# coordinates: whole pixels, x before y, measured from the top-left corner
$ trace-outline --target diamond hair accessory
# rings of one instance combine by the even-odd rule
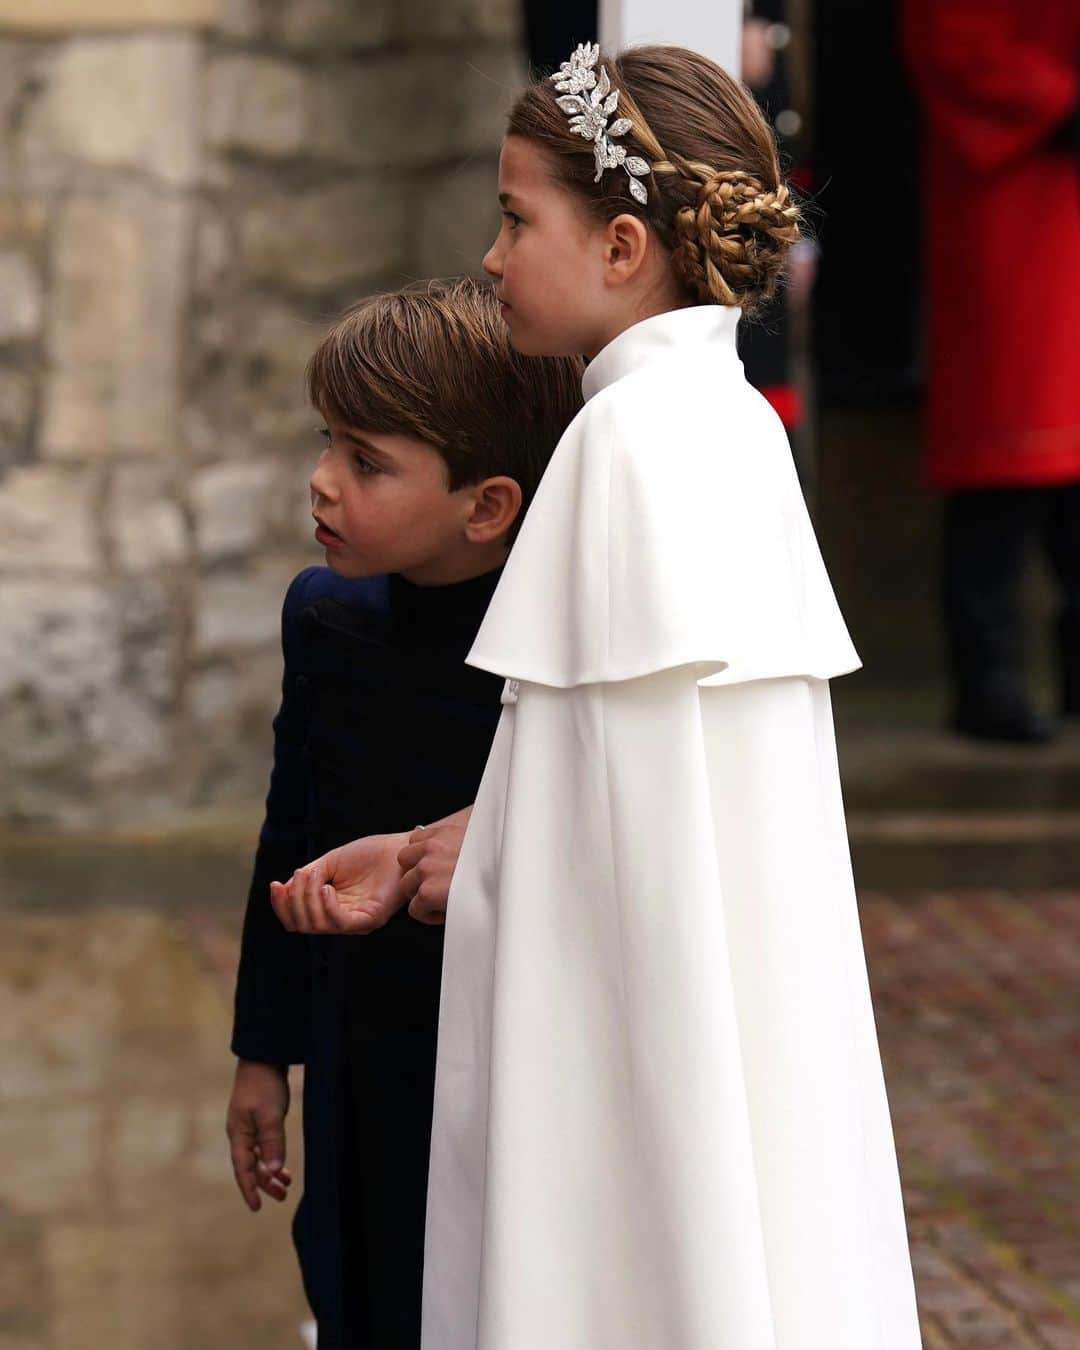
[[[651,172],[645,159],[628,154],[626,147],[614,143],[614,138],[623,136],[632,129],[631,119],[623,117],[608,121],[617,108],[620,91],[612,89],[606,70],[601,66],[598,76],[596,68],[600,52],[599,44],[580,44],[558,72],[550,76],[561,96],[555,100],[559,108],[570,117],[570,130],[592,142],[596,167],[594,182],[600,183],[603,171],[621,166],[628,175],[630,194],[643,206],[648,203],[648,191],[641,179]]]

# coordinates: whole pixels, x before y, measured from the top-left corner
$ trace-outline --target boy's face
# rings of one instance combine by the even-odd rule
[[[324,547],[326,564],[341,576],[356,578],[388,572],[400,573],[418,584],[439,584],[458,579],[463,567],[468,572],[473,552],[467,534],[476,503],[477,488],[448,489],[446,464],[431,444],[405,436],[363,431],[329,415],[325,432],[327,444],[309,481],[317,541]]]

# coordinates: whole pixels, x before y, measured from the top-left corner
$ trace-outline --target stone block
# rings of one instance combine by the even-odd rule
[[[22,916],[14,934],[9,930],[3,951],[0,1002],[0,1023],[3,1027],[4,1079],[0,1094],[5,1112],[14,1101],[48,1112],[55,1106],[62,1112],[71,1099],[87,1099],[107,1074],[112,1024],[122,1011],[120,999],[111,982],[79,974],[79,957],[86,953],[68,930],[47,927],[39,916]]]
[[[244,307],[244,319],[234,352],[241,384],[236,395],[246,423],[245,429],[256,445],[265,441],[294,443],[296,439],[309,440],[319,419],[308,404],[305,381],[306,364],[323,333],[323,326],[314,324],[288,306],[263,300]]]
[[[0,253],[0,343],[32,339],[39,334],[42,315],[42,299],[40,279],[24,252],[5,250]]]
[[[431,6],[424,0],[401,0],[399,19],[399,36],[407,40],[439,38],[490,38],[515,40],[519,38],[522,24],[519,4],[514,0],[445,0],[437,6]]]
[[[234,39],[249,40],[258,36],[262,26],[259,0],[219,0],[219,12],[216,31]]]
[[[390,168],[437,162],[460,152],[467,91],[461,80],[465,57],[436,50],[380,57],[335,67],[333,77],[314,83],[311,93],[313,108],[312,147],[316,154],[351,165]]]
[[[122,568],[135,572],[181,563],[188,556],[188,538],[184,517],[179,505],[176,485],[169,470],[156,462],[119,463],[112,469],[108,506],[108,532],[114,559]]]
[[[94,476],[89,470],[38,465],[17,468],[0,480],[0,569],[6,574],[31,575],[54,569],[77,573],[89,571],[99,562],[95,524],[96,498]]]
[[[496,45],[474,54],[463,48],[423,51],[336,66],[333,77],[319,81],[311,87],[312,113],[311,147],[314,153],[340,163],[373,168],[434,164],[480,151],[497,151],[504,131],[506,113],[523,79],[521,62],[509,45]]]
[[[415,266],[421,276],[444,276],[482,273],[482,258],[496,236],[499,226],[497,199],[497,164],[489,160],[456,166],[430,176],[419,202],[414,243]]]
[[[0,1143],[8,1156],[20,1157],[20,1167],[11,1169],[0,1187],[0,1202],[30,1216],[54,1213],[70,1205],[73,1196],[86,1195],[94,1184],[94,1169],[100,1162],[99,1142],[103,1125],[103,1105],[93,1102],[69,1100],[51,1103],[45,1111],[39,1102],[6,1102],[0,1116]]]
[[[90,742],[93,758],[88,767],[93,791],[106,792],[133,779],[159,771],[169,764],[173,745],[168,722],[163,710],[137,689],[116,687],[107,691],[93,708],[90,723]]]
[[[59,212],[53,243],[51,304],[47,335],[48,361],[41,442],[45,456],[82,458],[122,451],[168,452],[177,446],[181,317],[186,296],[190,207],[186,201],[130,191],[109,200],[73,198]]]
[[[172,185],[191,185],[198,179],[200,164],[200,41],[192,34],[167,33],[73,38],[61,44],[35,74],[42,91],[30,104],[18,145],[24,178],[31,188],[57,188],[67,182],[73,163],[141,171]]]
[[[20,195],[0,200],[0,249],[22,249],[36,264],[43,259],[49,221],[48,206],[44,198],[25,193],[20,190]],[[4,73],[0,69],[0,79]]]
[[[245,773],[249,767],[235,763],[242,740],[249,748],[257,745],[259,762],[256,778],[264,773],[264,755],[271,745],[271,721],[281,693],[281,670],[280,651],[271,657],[264,652],[255,651],[242,654],[235,653],[226,661],[215,662],[193,673],[189,686],[189,704],[193,723],[203,733],[232,738],[233,765],[231,771],[234,775]],[[263,787],[261,783],[256,790],[257,796]]]
[[[124,689],[116,691],[121,701],[115,712],[122,718],[124,698],[147,705],[147,714],[156,721],[159,710],[173,711],[187,638],[187,576],[178,573],[170,576],[131,576],[113,584],[110,595],[118,641],[124,654]],[[119,745],[127,737],[123,729],[118,736],[107,738]],[[140,742],[147,743],[147,736],[140,733]]]
[[[0,137],[0,190],[10,191],[12,184],[13,162],[11,152],[11,139],[9,133],[13,111],[20,93],[23,47],[22,43],[0,39],[0,128],[4,129]]]
[[[232,252],[230,236],[226,221],[221,213],[204,210],[198,220],[196,228],[193,273],[193,286],[198,295],[218,294],[227,282],[232,263]]]
[[[27,451],[32,423],[36,384],[30,372],[14,368],[0,367],[0,469],[23,458]]]
[[[217,24],[222,0],[32,0],[0,0],[0,28],[43,33],[88,32],[129,28],[174,28],[193,29]]]
[[[514,101],[526,82],[527,72],[523,56],[515,44],[499,44],[486,47],[467,59],[461,58],[458,80],[463,97],[460,137],[462,154],[485,154],[497,156],[506,127],[507,116]]]
[[[279,641],[281,603],[294,570],[274,564],[255,571],[239,573],[216,573],[203,577],[196,606],[195,649],[199,657],[215,656],[259,646],[273,648]]]
[[[214,60],[207,71],[205,132],[209,143],[218,149],[235,150],[272,158],[296,155],[304,149],[307,118],[307,83],[302,72],[295,64],[274,57],[246,54],[231,54]]]
[[[178,645],[183,635],[183,617],[172,591],[148,581],[117,585],[56,581],[40,576],[0,581],[0,734],[15,772],[0,782],[0,802],[6,812],[87,824],[110,807],[110,794],[141,776],[147,790],[172,758],[171,715],[175,697]]]
[[[272,496],[276,484],[273,464],[265,460],[252,460],[214,465],[197,474],[191,484],[190,493],[199,556],[208,562],[239,556],[256,547],[270,511]]]
[[[239,221],[240,264],[250,279],[313,293],[364,284],[375,278],[405,270],[408,253],[408,218],[412,203],[403,183],[382,176],[272,199],[247,207]]]
[[[182,1241],[176,1225],[163,1225],[159,1218],[148,1217],[134,1223],[80,1216],[79,1221],[58,1219],[47,1229],[46,1246],[48,1280],[54,1302],[51,1326],[56,1343],[68,1350],[97,1350],[126,1343],[147,1350],[166,1350],[182,1341],[185,1320],[179,1258]],[[96,1133],[103,1134],[106,1128],[102,1122]]]
[[[380,48],[392,40],[397,30],[399,11],[399,0],[280,0],[271,23],[271,37],[285,46],[305,51],[322,52],[330,48],[337,52]],[[432,6],[432,13],[437,12],[439,6]]]
[[[114,1141],[117,1155],[124,1160],[121,1181],[130,1198],[122,1194],[117,1197],[122,1208],[136,1211],[145,1206],[145,1189],[146,1185],[166,1185],[170,1174],[183,1165],[183,1156],[190,1132],[190,1109],[183,1099],[136,1098],[117,1103]]]
[[[290,305],[250,290],[239,302],[217,304],[200,315],[195,327],[194,362],[196,372],[184,414],[185,438],[201,461],[220,461],[224,451],[231,459],[258,458],[302,445],[315,453],[317,416],[308,406],[304,377],[305,366],[325,326],[311,322]]]
[[[58,585],[50,579],[0,579],[0,609],[5,621],[0,626],[0,701],[15,698],[27,705],[28,717],[35,704],[42,715],[34,731],[44,735],[51,729],[64,738],[76,735],[83,709],[106,687],[119,679],[122,655],[116,642],[113,617],[104,585],[88,581]],[[66,749],[70,755],[72,740],[67,738]]]

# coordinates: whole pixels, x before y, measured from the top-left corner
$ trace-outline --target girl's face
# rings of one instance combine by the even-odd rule
[[[511,134],[504,139],[499,165],[499,200],[503,215],[500,233],[483,260],[483,268],[495,281],[513,346],[524,355],[594,355],[609,339],[612,295],[608,282],[609,241],[604,227],[589,219],[583,206],[568,191],[553,181],[543,149],[527,138]]]

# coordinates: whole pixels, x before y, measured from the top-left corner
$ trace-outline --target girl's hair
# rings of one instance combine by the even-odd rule
[[[557,105],[558,92],[549,78],[538,79],[520,96],[509,115],[508,132],[534,140],[549,153],[556,181],[582,198],[595,218],[605,222],[627,212],[650,224],[669,253],[675,276],[692,301],[752,309],[773,294],[789,248],[799,236],[800,212],[781,176],[775,138],[753,98],[739,82],[703,55],[674,46],[642,46],[599,59],[620,95],[614,117],[629,118],[633,128],[616,142],[649,162],[648,203],[640,206],[630,195],[628,174],[620,168],[606,171],[597,185],[592,144],[569,129],[569,118]]]
[[[465,278],[424,283],[365,299],[345,312],[319,345],[306,368],[309,397],[314,407],[358,429],[413,437],[432,445],[446,464],[449,491],[501,474],[516,479],[523,493],[523,516],[559,438],[582,405],[582,360],[568,357],[524,357],[512,349],[492,283]]]

